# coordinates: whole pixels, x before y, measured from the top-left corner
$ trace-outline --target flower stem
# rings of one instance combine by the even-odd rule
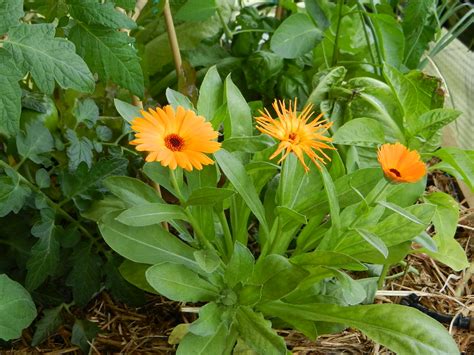
[[[220,222],[223,229],[224,235],[225,246],[227,257],[229,260],[233,252],[233,247],[234,243],[230,229],[228,224],[227,219],[223,210],[222,210],[218,213],[218,217]]]
[[[378,281],[378,289],[382,289],[383,288],[385,279],[390,268],[390,264],[384,264],[380,275]]]
[[[334,66],[337,64],[338,50],[338,46],[340,30],[342,19],[342,9],[344,0],[338,0],[338,19],[335,37],[333,52],[332,61],[332,66]]]

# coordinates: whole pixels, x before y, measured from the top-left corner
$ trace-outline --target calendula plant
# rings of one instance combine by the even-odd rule
[[[168,90],[169,106],[139,112],[122,101],[116,106],[136,134],[132,144],[147,154],[143,172],[155,185],[155,189],[140,180],[116,176],[104,179],[112,195],[96,205],[100,231],[108,245],[127,260],[119,268],[128,281],[142,288],[180,302],[200,303],[198,320],[178,328],[184,335],[178,346],[178,354],[223,354],[245,349],[264,354],[287,354],[285,343],[274,328],[294,328],[313,340],[319,335],[340,331],[346,327],[358,328],[374,340],[401,354],[457,353],[457,348],[452,338],[440,324],[417,310],[395,304],[372,304],[377,286],[382,287],[388,265],[400,262],[409,253],[419,252],[444,253],[424,230],[433,222],[439,234],[443,233],[443,222],[451,225],[457,221],[440,213],[449,204],[447,195],[437,193],[423,196],[427,170],[418,153],[397,142],[371,147],[376,155],[372,166],[348,172],[329,132],[333,123],[330,117],[315,116],[311,104],[298,113],[296,103],[275,102],[272,113],[266,109],[255,114],[255,122],[248,105],[229,76],[223,83],[215,68],[211,68],[204,79],[196,108],[180,93]],[[223,134],[216,142],[220,126]],[[368,272],[378,269],[378,275]]]

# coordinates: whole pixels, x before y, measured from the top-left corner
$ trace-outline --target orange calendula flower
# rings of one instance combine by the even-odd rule
[[[215,162],[203,153],[213,153],[220,149],[220,143],[213,140],[217,138],[218,133],[214,131],[210,123],[205,121],[204,117],[196,115],[194,111],[178,106],[176,112],[169,104],[163,108],[150,109],[148,111],[141,111],[142,117],[135,118],[132,122],[132,128],[135,132],[135,139],[129,143],[135,145],[138,151],[145,151],[149,152],[146,158],[147,162],[157,161],[173,170],[178,166],[190,171],[194,168],[201,170],[204,165],[209,165]]]
[[[378,160],[386,177],[393,182],[406,182],[413,183],[418,181],[427,173],[426,165],[421,161],[419,153],[416,151],[411,151],[399,142],[392,144],[385,144],[380,147],[378,151]]]
[[[277,149],[270,158],[271,160],[283,151],[283,155],[278,163],[282,162],[292,151],[304,167],[305,171],[309,171],[309,167],[305,164],[304,157],[305,153],[320,169],[320,163],[325,164],[324,158],[330,161],[330,157],[322,149],[335,149],[324,142],[331,142],[332,138],[325,136],[324,133],[331,127],[332,123],[325,120],[321,120],[322,113],[308,123],[313,114],[312,105],[307,105],[299,115],[296,110],[297,100],[295,99],[294,104],[287,109],[284,102],[275,100],[273,106],[279,119],[273,119],[267,110],[260,112],[261,116],[255,118],[258,124],[257,129],[261,132],[269,135],[279,140],[280,143]],[[317,155],[318,152],[323,156]]]

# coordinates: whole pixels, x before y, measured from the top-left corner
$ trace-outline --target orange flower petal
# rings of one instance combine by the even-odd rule
[[[217,132],[213,130],[212,125],[201,116],[197,116],[195,112],[178,106],[176,112],[169,104],[163,108],[150,109],[147,111],[141,111],[143,117],[137,117],[132,121],[131,126],[135,133],[135,139],[129,143],[136,146],[136,151],[145,151],[149,153],[146,158],[147,162],[157,161],[171,169],[176,169],[178,166],[190,171],[194,168],[201,170],[204,165],[214,164],[213,160],[203,153],[213,153],[220,149],[220,143],[214,141],[218,136]]]
[[[425,176],[427,171],[426,166],[421,160],[419,153],[416,151],[411,151],[399,142],[392,144],[385,144],[380,147],[378,151],[378,160],[386,177],[393,182],[413,183],[418,181]]]

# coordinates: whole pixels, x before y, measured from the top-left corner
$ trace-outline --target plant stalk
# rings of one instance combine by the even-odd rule
[[[173,21],[173,20],[169,3],[169,0],[165,0],[163,11],[165,22],[167,32],[170,45],[172,52],[173,60],[175,65],[175,69],[178,77],[183,75],[182,65],[182,61],[179,48],[177,36]]]

